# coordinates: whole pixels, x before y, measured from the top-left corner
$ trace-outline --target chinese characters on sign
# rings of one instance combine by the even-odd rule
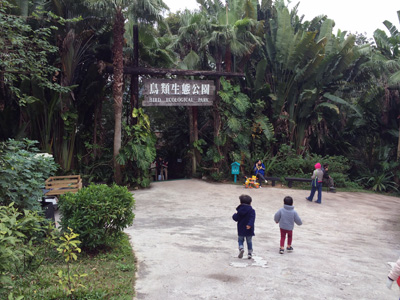
[[[211,106],[215,98],[215,86],[213,81],[209,80],[179,80],[157,79],[144,79],[144,100],[142,104],[144,106]]]

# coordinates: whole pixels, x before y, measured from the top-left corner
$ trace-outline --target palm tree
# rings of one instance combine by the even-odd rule
[[[258,63],[258,73],[264,74],[265,84],[270,87],[272,94],[270,98],[270,117],[274,121],[276,137],[285,143],[293,143],[299,153],[304,153],[310,145],[309,140],[314,134],[319,144],[327,134],[327,124],[324,116],[333,111],[338,114],[340,105],[350,106],[349,102],[342,99],[345,95],[337,92],[343,90],[343,84],[350,83],[352,74],[346,76],[346,71],[361,58],[360,49],[355,47],[355,36],[343,36],[335,37],[332,33],[333,21],[324,18],[319,22],[312,22],[312,24],[320,24],[318,31],[306,31],[302,25],[296,23],[300,21],[289,12],[283,1],[277,1],[275,5],[276,13],[268,26],[269,30],[265,35],[265,46],[261,49],[265,58]]]
[[[58,58],[55,62],[61,69],[52,77],[63,87],[71,87],[70,93],[45,93],[39,86],[31,89],[39,95],[39,102],[26,108],[26,112],[30,119],[30,127],[31,135],[37,134],[42,145],[42,149],[53,153],[56,160],[63,170],[67,172],[73,168],[76,156],[79,152],[76,146],[78,128],[82,129],[82,120],[89,119],[82,116],[85,112],[81,110],[83,101],[87,107],[88,102],[83,100],[85,97],[82,92],[89,88],[84,78],[93,74],[89,69],[93,62],[94,43],[98,37],[104,33],[104,25],[100,23],[98,19],[88,15],[87,7],[83,6],[83,1],[62,1],[54,0],[49,2],[42,1],[45,9],[54,13],[64,19],[82,17],[82,20],[64,23],[55,33],[58,43]],[[92,100],[103,90],[99,89],[91,95]],[[92,77],[91,84],[93,85],[97,78]],[[35,1],[36,6],[41,1]]]
[[[382,84],[385,88],[385,100],[383,104],[385,113],[385,120],[389,120],[388,114],[393,112],[397,113],[397,120],[400,120],[400,113],[397,109],[400,96],[399,97],[400,89],[400,33],[394,24],[386,20],[383,22],[390,34],[388,37],[385,31],[378,29],[374,32],[374,38],[378,52],[374,56],[373,58],[381,68],[382,71],[379,79],[382,81]],[[397,161],[400,161],[400,135],[399,136],[397,146],[397,156],[396,154]],[[397,11],[398,18],[400,24],[400,11]],[[400,122],[397,129],[400,134]],[[390,101],[391,97],[395,101]]]
[[[227,2],[226,5],[217,0],[198,0],[202,16],[205,20],[203,30],[204,34],[201,43],[202,49],[206,49],[207,53],[212,57],[213,61],[208,63],[210,66],[214,65],[217,71],[222,71],[224,67],[229,73],[232,69],[232,59],[235,63],[233,66],[235,68],[237,62],[247,55],[251,54],[257,44],[259,44],[259,40],[253,32],[257,25],[257,1],[247,0],[235,0]],[[214,135],[215,143],[219,157],[223,157],[222,150],[219,144],[220,134],[222,122],[219,107],[220,98],[216,97],[213,108],[214,128]],[[220,91],[220,81],[216,80],[216,92]],[[219,169],[221,163],[217,163],[215,167]]]
[[[122,119],[123,97],[124,82],[123,77],[124,55],[123,57],[124,35],[124,21],[125,23],[124,11],[128,9],[132,4],[132,2],[124,0],[106,1],[108,0],[85,0],[89,7],[96,9],[98,13],[111,18],[113,26],[113,43],[112,47],[113,61],[113,91],[115,124],[114,129],[113,163],[114,169],[114,178],[117,184],[121,184],[122,182],[121,166],[117,162],[116,158],[120,151],[122,140]]]
[[[114,167],[114,177],[117,184],[122,184],[121,166],[117,162],[116,158],[121,148],[122,138],[122,115],[123,101],[124,79],[123,81],[124,51],[125,15],[130,19],[135,20],[135,25],[141,20],[152,21],[160,19],[160,11],[168,7],[160,0],[138,0],[134,1],[120,0],[115,0],[111,1],[103,0],[99,1],[95,0],[85,0],[87,4],[105,17],[111,17],[113,26],[113,44],[112,48],[113,60],[113,87],[114,109],[115,124],[114,131],[113,163]]]

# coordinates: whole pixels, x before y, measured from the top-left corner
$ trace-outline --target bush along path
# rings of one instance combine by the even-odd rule
[[[124,228],[132,224],[134,218],[133,209],[135,201],[132,195],[126,187],[99,185],[91,185],[74,194],[70,194],[60,197],[59,204],[61,216],[61,231],[57,229],[37,212],[29,211],[20,212],[13,203],[8,206],[0,206],[0,299],[116,299],[127,299],[131,300],[134,294],[135,266],[135,258],[127,235],[123,232]]]

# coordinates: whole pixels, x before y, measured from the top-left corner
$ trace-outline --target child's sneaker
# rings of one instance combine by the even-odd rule
[[[289,246],[291,247],[287,247],[286,250],[289,251],[293,251],[293,247]]]
[[[238,258],[242,258],[244,253],[244,249],[240,249],[239,252],[240,250],[238,257]]]
[[[248,253],[248,259],[252,259],[252,253]]]
[[[280,248],[279,253],[282,254],[284,253],[284,249]]]

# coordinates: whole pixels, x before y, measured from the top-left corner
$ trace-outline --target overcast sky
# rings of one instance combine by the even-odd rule
[[[319,15],[326,15],[335,21],[334,33],[339,29],[353,33],[367,33],[367,37],[372,37],[373,32],[378,28],[384,30],[387,28],[383,25],[383,21],[387,20],[391,22],[400,30],[400,23],[396,14],[400,9],[400,0],[381,0],[377,1],[355,0],[301,0],[299,1],[292,1],[289,7],[291,8],[295,5],[300,2],[298,9],[300,17],[301,15],[305,16],[304,20],[310,20]],[[199,7],[196,0],[163,0],[170,8],[172,12],[187,9],[192,10]]]

